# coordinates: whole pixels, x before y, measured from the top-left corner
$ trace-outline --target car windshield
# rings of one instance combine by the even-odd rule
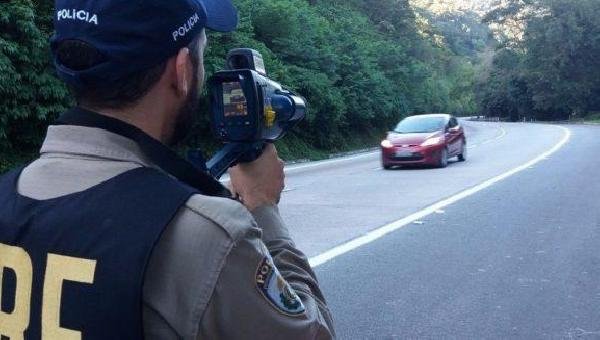
[[[394,132],[403,134],[414,133],[429,133],[437,131],[442,130],[446,122],[445,118],[439,117],[412,117],[404,119],[400,122],[394,130]]]

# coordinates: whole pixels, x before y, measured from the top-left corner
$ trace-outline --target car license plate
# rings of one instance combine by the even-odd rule
[[[411,151],[403,150],[399,150],[394,154],[399,158],[403,158],[412,157],[412,153],[413,154]]]

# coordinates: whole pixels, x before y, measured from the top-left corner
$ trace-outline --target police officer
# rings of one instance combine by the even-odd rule
[[[220,184],[181,159],[166,146],[176,144],[187,133],[204,76],[203,53],[207,45],[205,29],[225,32],[235,30],[238,15],[229,0],[183,0],[97,1],[57,0],[52,51],[58,73],[71,88],[78,106],[62,115],[57,123],[49,128],[38,159],[23,168],[14,170],[0,179],[0,335],[13,339],[205,339],[305,339],[334,337],[331,315],[306,257],[296,248],[276,208],[284,183],[283,169],[274,147],[270,145],[258,160],[231,169],[231,190],[239,200],[233,200]]]

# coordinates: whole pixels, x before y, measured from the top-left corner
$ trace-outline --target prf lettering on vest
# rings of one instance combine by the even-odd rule
[[[96,265],[96,260],[83,259],[52,254],[48,254],[44,282],[42,302],[42,339],[81,339],[81,332],[60,327],[60,313],[63,281],[71,281],[89,284],[93,284]],[[8,337],[12,340],[22,340],[30,322],[31,297],[33,268],[31,258],[24,249],[0,243],[0,298],[2,297],[3,277],[4,270],[13,270],[16,280],[16,286],[13,311],[0,311],[0,335]]]
[[[12,340],[23,339],[25,331],[29,325],[30,317],[30,305],[32,285],[32,277],[33,271],[31,258],[23,249],[9,246],[0,243],[0,300],[2,296],[3,277],[5,269],[11,269],[17,277],[13,311],[9,314],[0,309],[0,334],[8,337]]]
[[[62,9],[57,11],[57,21],[66,20],[74,20],[83,21],[88,23],[92,23],[98,26],[98,15],[90,13],[84,10],[72,9]]]
[[[176,41],[180,38],[185,37],[200,20],[199,15],[196,13],[191,17],[180,27],[172,33],[173,37],[173,40]]]

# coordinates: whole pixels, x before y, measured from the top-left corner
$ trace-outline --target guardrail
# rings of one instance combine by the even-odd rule
[[[471,121],[490,122],[500,122],[505,121],[501,118],[499,117],[495,117],[477,116],[472,116],[474,117],[470,117],[467,119]]]
[[[510,122],[512,121],[507,118],[503,117],[496,117],[478,116],[474,116],[472,117],[468,117],[468,120],[474,121],[489,122]],[[530,118],[524,117],[523,118],[515,122],[531,123],[535,123],[539,121],[538,120],[534,118]]]

